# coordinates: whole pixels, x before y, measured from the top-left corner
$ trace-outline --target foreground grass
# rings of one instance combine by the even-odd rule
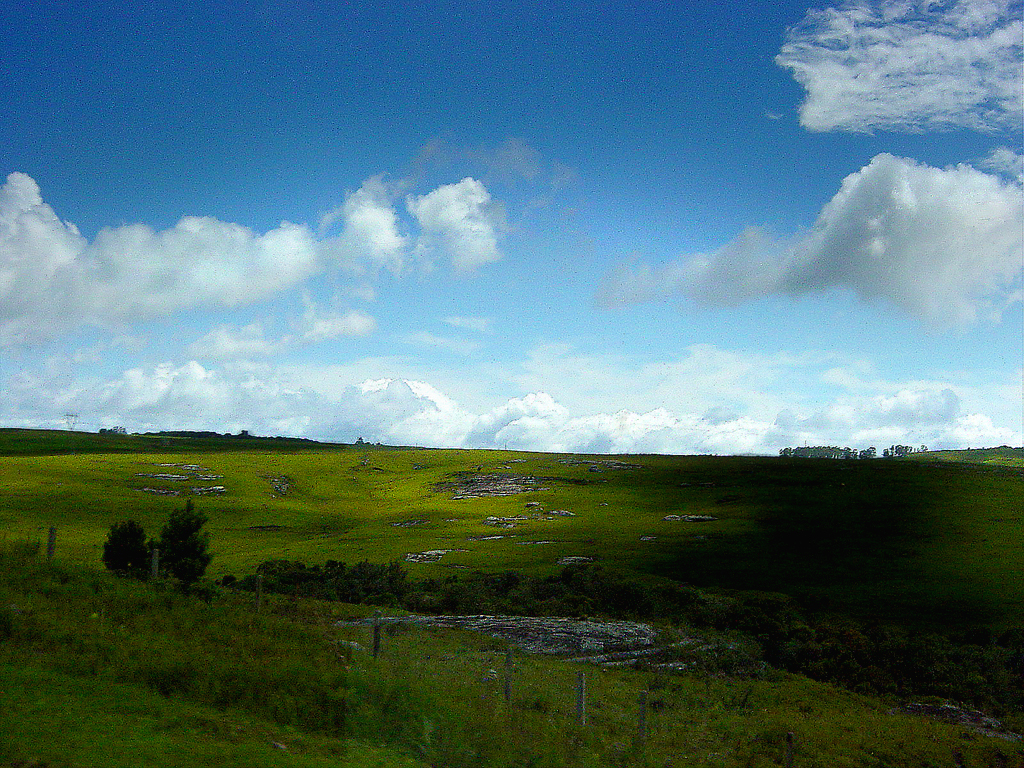
[[[14,763],[40,763],[50,766],[159,766],[189,768],[196,766],[286,766],[320,768],[342,764],[370,768],[423,766],[422,762],[383,747],[310,734],[239,713],[168,698],[142,686],[63,674],[35,665],[14,665],[0,664],[0,704],[4,713],[4,727],[0,739],[0,759]]]
[[[768,766],[786,764],[786,732],[795,734],[793,766],[953,766],[959,754],[966,765],[995,765],[1022,757],[1017,745],[952,726],[892,712],[891,705],[795,676],[770,673],[754,677],[656,675],[648,672],[583,668],[555,659],[517,656],[512,679],[512,706],[505,705],[500,677],[506,649],[497,641],[453,632],[399,631],[384,638],[383,655],[377,659],[338,640],[367,643],[366,629],[333,627],[334,619],[365,614],[365,608],[272,597],[259,615],[245,597],[224,593],[209,605],[154,586],[122,580],[73,565],[49,564],[6,546],[0,554],[0,761],[75,766],[201,765],[492,766]],[[575,679],[582,668],[588,684],[588,723],[575,725]],[[646,744],[637,743],[638,695],[650,691]]]

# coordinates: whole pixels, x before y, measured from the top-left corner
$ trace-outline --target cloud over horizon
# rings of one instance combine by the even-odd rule
[[[974,322],[978,317],[999,318],[1009,302],[1019,301],[1024,221],[1024,197],[1021,186],[965,165],[940,169],[883,153],[874,157],[868,165],[844,179],[839,191],[822,209],[811,230],[786,239],[750,226],[729,244],[710,254],[686,257],[659,268],[644,264],[622,264],[607,277],[597,299],[604,306],[611,307],[658,299],[681,293],[708,304],[728,305],[776,294],[796,296],[838,288],[852,289],[863,301],[886,300],[924,321],[940,325]]]
[[[780,447],[807,443],[883,447],[893,443],[926,444],[934,448],[1009,443],[1017,439],[1012,430],[997,426],[977,406],[1006,396],[1001,389],[988,392],[944,380],[901,382],[862,379],[853,368],[823,368],[829,359],[765,359],[724,350],[699,347],[690,350],[675,366],[676,390],[687,391],[697,384],[730,390],[730,407],[677,399],[674,406],[604,410],[568,405],[540,387],[491,407],[471,407],[425,380],[393,377],[357,379],[315,389],[285,366],[230,363],[214,367],[193,361],[132,368],[109,379],[77,382],[39,372],[15,374],[0,395],[1,426],[61,426],[63,413],[78,412],[85,428],[122,425],[133,431],[189,429],[288,435],[352,443],[357,437],[374,442],[432,447],[507,448],[522,450],[592,453],[775,453]],[[765,376],[818,377],[831,382],[831,394],[824,400],[766,399],[758,392]],[[708,371],[705,360],[737,358],[719,372]],[[624,366],[617,373],[622,388],[639,375]],[[1019,383],[1006,382],[1006,391],[1019,390]]]

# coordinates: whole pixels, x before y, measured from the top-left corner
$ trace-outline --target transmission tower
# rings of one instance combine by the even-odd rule
[[[74,431],[75,426],[78,419],[79,415],[75,413],[64,413],[64,421],[67,427],[68,431]]]

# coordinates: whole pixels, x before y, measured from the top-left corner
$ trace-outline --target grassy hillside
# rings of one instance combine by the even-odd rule
[[[978,463],[1019,467],[1024,467],[1024,448],[1018,447],[1001,446],[993,448],[933,451],[911,454],[907,458],[920,461],[937,461],[971,463]]]
[[[1008,765],[1022,756],[1016,743],[980,735],[968,728],[901,713],[888,704],[794,676],[769,672],[746,676],[697,674],[668,677],[643,671],[598,669],[542,657],[515,656],[511,705],[505,704],[500,675],[506,650],[500,641],[449,631],[406,631],[386,637],[380,659],[341,641],[368,644],[365,628],[333,626],[336,619],[366,613],[358,607],[270,597],[259,614],[246,597],[225,591],[209,605],[151,584],[123,580],[80,566],[47,562],[7,543],[0,548],[0,762],[14,766],[83,766],[113,768],[142,765],[305,766],[454,766],[513,767],[698,765],[767,767],[788,764],[787,733],[792,733],[792,765],[804,767]],[[575,681],[580,670],[588,683],[588,718],[585,728],[575,724]],[[640,692],[647,691],[646,741],[638,741]]]
[[[587,457],[493,451],[387,450],[289,445],[230,438],[166,445],[160,439],[73,434],[79,446],[74,453],[26,455],[17,436],[7,432],[0,469],[0,538],[44,541],[48,526],[57,526],[60,558],[97,567],[103,540],[112,522],[134,517],[154,536],[171,509],[182,506],[194,488],[223,487],[224,492],[194,498],[208,517],[214,557],[211,575],[250,573],[261,562],[275,557],[323,564],[326,560],[386,562],[423,551],[450,550],[435,562],[407,563],[414,576],[443,576],[465,568],[552,573],[562,557],[583,557],[627,572],[681,580],[698,586],[786,592],[812,606],[911,624],[1010,626],[1024,618],[1024,470],[1002,465],[880,460],[859,462],[737,457]],[[534,488],[516,495],[458,499],[466,480],[482,476],[537,479]],[[27,441],[40,450],[68,433],[42,433]],[[112,439],[124,452],[100,451]],[[499,528],[488,517],[510,519]]]

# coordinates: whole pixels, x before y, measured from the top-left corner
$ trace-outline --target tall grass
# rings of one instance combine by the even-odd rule
[[[364,608],[269,596],[258,614],[248,596],[223,593],[209,603],[160,587],[54,562],[9,545],[0,549],[0,670],[24,670],[3,679],[72,680],[78,703],[61,716],[51,705],[40,722],[68,721],[65,729],[52,732],[53,750],[97,713],[116,707],[94,684],[114,685],[175,707],[200,707],[209,719],[242,717],[291,734],[291,742],[342,739],[342,743],[385,745],[384,765],[420,760],[434,766],[511,768],[530,766],[772,766],[785,760],[785,732],[796,732],[798,766],[951,766],[952,749],[960,750],[972,765],[995,765],[999,754],[1009,759],[1020,753],[1012,743],[974,736],[967,742],[956,728],[889,712],[881,702],[781,673],[765,679],[717,675],[668,677],[641,671],[586,669],[590,700],[587,727],[573,725],[575,665],[553,659],[516,657],[511,708],[504,703],[499,677],[505,646],[491,639],[448,632],[400,631],[386,637],[378,660],[342,641],[367,643],[366,630],[333,627],[335,618],[365,614]],[[30,739],[45,760],[45,745],[26,720],[18,720],[17,742],[0,743],[0,759],[12,760]],[[635,743],[639,691],[650,690],[649,737],[642,751]],[[111,760],[78,760],[83,765],[130,765]]]

